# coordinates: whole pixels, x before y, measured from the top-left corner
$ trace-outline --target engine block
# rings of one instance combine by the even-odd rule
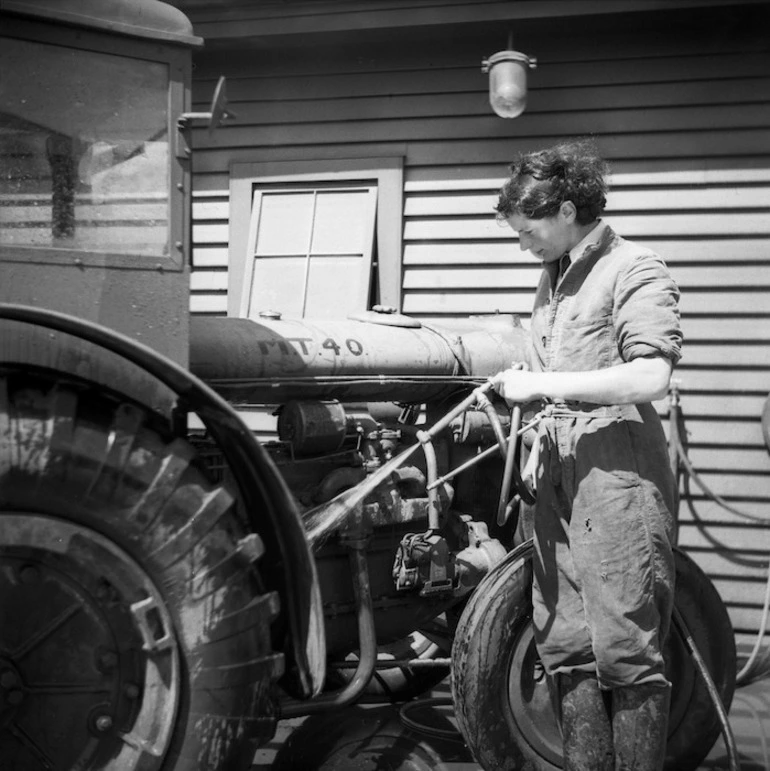
[[[396,640],[463,599],[512,545],[512,528],[497,525],[495,518],[502,477],[503,456],[494,449],[500,442],[492,423],[505,430],[510,416],[505,403],[481,404],[458,415],[426,444],[425,433],[489,376],[525,357],[524,332],[517,318],[503,315],[475,318],[442,326],[424,324],[399,314],[371,312],[360,318],[337,321],[261,319],[192,319],[191,369],[234,403],[274,404],[279,438],[264,445],[285,480],[302,513],[317,512],[346,491],[362,486],[400,454],[412,449],[409,459],[379,481],[361,500],[359,515],[370,533],[367,552],[379,641]],[[336,519],[315,546],[327,619],[327,643],[331,651],[347,649],[355,635],[355,610],[345,550],[337,536],[341,525]],[[468,463],[469,469],[444,480],[444,476]],[[485,450],[487,458],[469,466]]]

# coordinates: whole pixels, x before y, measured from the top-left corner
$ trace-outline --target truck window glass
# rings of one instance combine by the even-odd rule
[[[168,255],[169,147],[167,124],[169,75],[166,63],[131,59],[111,54],[67,48],[63,46],[5,39],[0,47],[0,243],[5,246],[73,250],[104,253],[161,256]]]

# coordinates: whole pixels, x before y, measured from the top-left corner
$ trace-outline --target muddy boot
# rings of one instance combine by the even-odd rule
[[[561,719],[564,755],[564,771],[611,771],[614,767],[613,745],[610,720],[604,698],[595,677],[581,672],[576,672],[570,675],[558,675],[558,685],[560,696]]]
[[[638,685],[618,688],[612,691],[612,726],[616,763],[616,771],[660,771],[663,767],[666,749],[670,688],[651,685]]]

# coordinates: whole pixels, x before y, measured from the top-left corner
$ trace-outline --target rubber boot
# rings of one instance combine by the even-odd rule
[[[569,675],[558,675],[558,686],[560,693],[561,720],[564,756],[564,771],[612,771],[614,765],[613,744],[609,712],[595,676],[580,672],[575,672]]]
[[[612,726],[616,764],[615,771],[660,771],[663,767],[665,756],[670,696],[670,688],[652,685],[636,685],[613,689],[612,694]]]

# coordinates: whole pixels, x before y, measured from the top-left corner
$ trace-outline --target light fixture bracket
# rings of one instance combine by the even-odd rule
[[[520,52],[511,50],[504,50],[496,53],[482,61],[482,72],[488,73],[493,66],[501,62],[508,61],[515,61],[520,62],[532,69],[537,68],[537,59]]]

